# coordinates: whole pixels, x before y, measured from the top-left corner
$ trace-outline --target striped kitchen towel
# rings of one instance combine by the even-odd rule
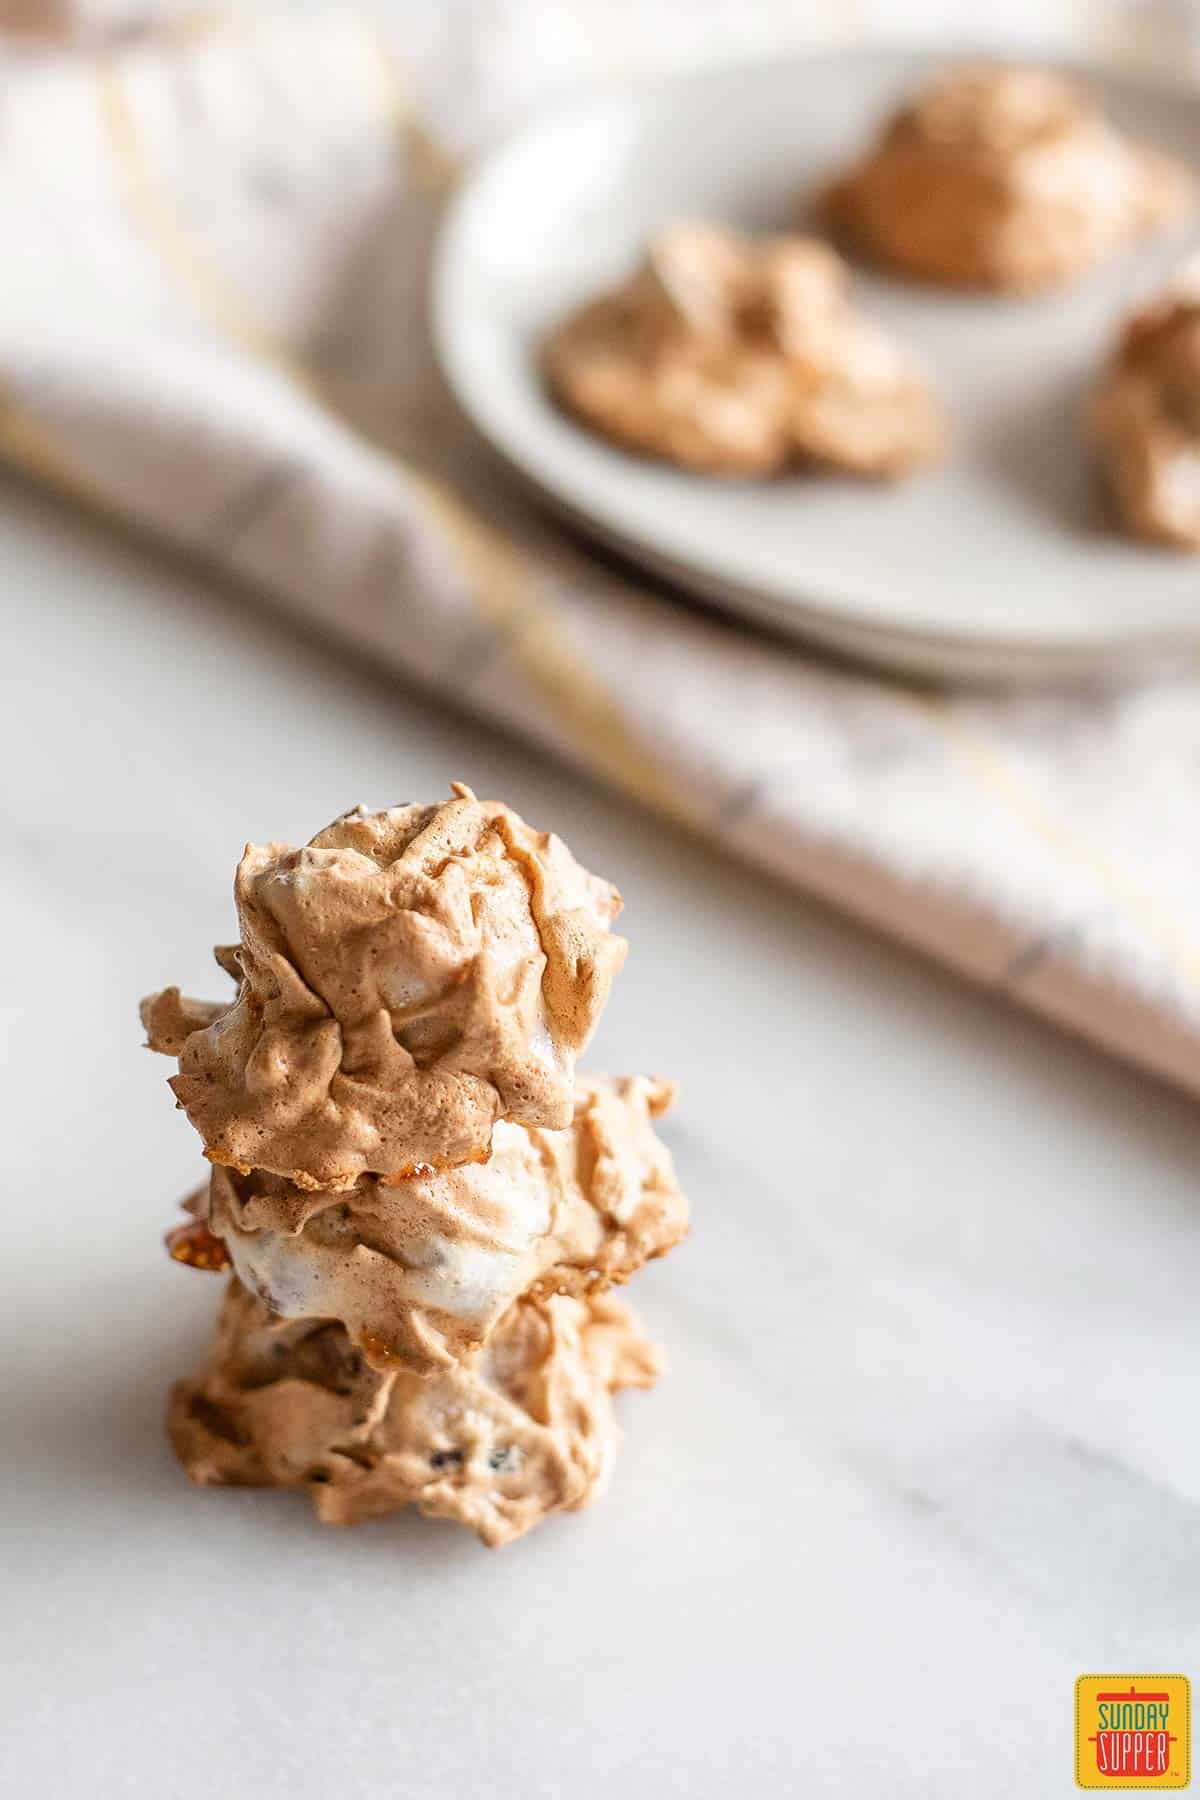
[[[146,529],[210,571],[250,584],[417,683],[521,733],[743,857],[1156,1071],[1200,1090],[1200,680],[1186,672],[1121,691],[996,697],[916,690],[840,669],[668,600],[584,551],[532,508],[448,404],[427,343],[425,300],[430,247],[444,199],[473,147],[540,96],[583,75],[674,67],[807,42],[846,28],[846,8],[789,0],[468,0],[168,14],[130,0],[60,1],[58,44],[0,31],[4,79],[0,164],[0,456],[69,495]],[[11,22],[38,9],[3,0]]]

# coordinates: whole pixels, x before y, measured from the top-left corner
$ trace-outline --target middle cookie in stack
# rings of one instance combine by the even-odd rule
[[[564,1293],[580,1299],[627,1280],[642,1264],[671,1250],[687,1230],[687,1209],[666,1150],[651,1126],[674,1098],[670,1084],[636,1076],[619,1081],[579,1078],[573,1123],[562,1132],[498,1122],[489,1160],[391,1182],[364,1175],[348,1192],[307,1191],[271,1174],[214,1169],[209,1187],[188,1206],[227,1247],[237,1277],[281,1319],[337,1318],[373,1367],[429,1374],[479,1350],[514,1301]]]

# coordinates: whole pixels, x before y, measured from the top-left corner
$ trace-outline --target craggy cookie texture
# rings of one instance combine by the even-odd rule
[[[446,804],[347,814],[305,846],[248,846],[235,883],[242,942],[215,955],[240,988],[229,1007],[185,999],[174,987],[142,1003],[150,1046],[179,1057],[173,1090],[203,1138],[212,1172],[167,1243],[178,1262],[233,1272],[211,1351],[199,1375],[172,1390],[168,1427],[178,1455],[194,1481],[309,1488],[321,1519],[344,1524],[409,1505],[467,1523],[489,1545],[508,1543],[552,1511],[582,1507],[604,1487],[618,1440],[612,1392],[656,1380],[660,1361],[631,1314],[607,1292],[684,1237],[688,1208],[653,1122],[673,1101],[672,1084],[642,1076],[614,1080],[577,1076],[574,1061],[591,1035],[626,947],[610,930],[621,903],[615,888],[582,870],[561,842],[456,784]]]
[[[1133,535],[1191,550],[1200,549],[1200,259],[1192,259],[1158,300],[1132,316],[1089,409],[1087,427],[1100,453],[1114,504],[1127,530]]]
[[[833,226],[878,261],[927,281],[1010,290],[1031,290],[1069,279],[1121,246],[1179,216],[1192,192],[1183,170],[1164,157],[1126,141],[1073,85],[1053,72],[1015,67],[970,66],[949,71],[894,116],[874,149],[828,191],[827,208]]]
[[[579,1079],[573,1125],[561,1132],[498,1122],[490,1161],[389,1184],[363,1175],[353,1189],[339,1193],[305,1191],[275,1176],[215,1168],[198,1210],[210,1232],[226,1246],[238,1278],[279,1317],[336,1320],[373,1366],[428,1374],[475,1351],[518,1297],[563,1293],[584,1297],[621,1282],[677,1244],[687,1231],[687,1205],[652,1121],[672,1103],[671,1085],[641,1077],[616,1081]],[[197,1239],[186,1239],[190,1260]]]
[[[581,868],[559,838],[534,831],[504,804],[480,801],[457,783],[448,802],[348,813],[303,847],[248,845],[235,881],[242,944],[217,958],[241,978],[237,999],[225,1009],[188,1000],[172,988],[142,1003],[150,1046],[180,1058],[172,1087],[216,1164],[271,1172],[309,1190],[348,1190],[365,1172],[395,1179],[488,1157],[497,1119],[559,1129],[572,1121],[575,1059],[592,1033],[627,947],[610,929],[621,903],[615,888]]]
[[[415,1503],[425,1513],[460,1520],[493,1547],[509,1542],[555,1510],[579,1508],[600,1491],[607,1480],[619,1435],[610,1398],[618,1387],[653,1385],[661,1360],[627,1308],[609,1296],[519,1301],[508,1311],[476,1358],[423,1379],[406,1371],[385,1373],[372,1367],[337,1323],[280,1321],[234,1280],[230,1286],[207,1364],[197,1379],[175,1385],[167,1423],[177,1453],[194,1482],[308,1488],[319,1516],[326,1523],[347,1524]]]
[[[544,370],[554,395],[589,426],[627,448],[707,472],[766,476],[794,463],[818,463],[864,475],[897,475],[937,453],[943,432],[923,377],[884,333],[855,314],[848,303],[846,271],[832,250],[809,238],[783,237],[754,241],[711,225],[679,223],[659,233],[641,267],[625,285],[583,307],[554,333],[544,348]]]

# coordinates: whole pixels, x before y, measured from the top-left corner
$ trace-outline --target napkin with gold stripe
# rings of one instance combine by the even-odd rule
[[[387,8],[198,15],[49,48],[1,37],[5,81],[0,136],[0,453],[14,466],[173,545],[196,565],[259,590],[416,682],[513,729],[753,862],[1156,1071],[1200,1089],[1200,850],[1195,797],[1200,760],[1200,683],[1190,672],[1120,692],[992,698],[910,689],[845,671],[673,603],[593,558],[535,512],[453,411],[434,368],[424,315],[428,257],[440,210],[464,156],[539,94],[581,74],[695,62],[697,11],[706,59],[809,40],[818,14],[801,0],[752,7],[696,0],[685,32],[673,0],[412,1]]]

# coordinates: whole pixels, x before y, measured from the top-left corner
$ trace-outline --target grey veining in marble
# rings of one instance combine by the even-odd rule
[[[1200,1435],[1197,1431],[1200,1117],[1195,1107],[980,997],[555,769],[298,635],[244,598],[226,598],[16,489],[0,489],[3,1011],[5,1287],[0,1425],[3,1633],[0,1637],[0,1792],[7,1795],[462,1799],[888,1794],[893,1800],[1069,1794],[1073,1678],[1083,1670],[1200,1670]],[[299,1497],[190,1490],[161,1434],[164,1388],[196,1358],[218,1297],[215,1282],[166,1263],[158,1238],[198,1166],[197,1143],[139,1042],[136,997],[166,979],[210,986],[209,945],[229,937],[232,871],[244,838],[309,834],[344,806],[436,794],[452,776],[509,799],[622,886],[631,949],[592,1062],[677,1075],[684,1099],[668,1130],[695,1208],[693,1239],[639,1280],[636,1299],[673,1360],[659,1391],[625,1397],[626,1446],[607,1500],[491,1555],[453,1528],[408,1516],[343,1534],[320,1529]]]

